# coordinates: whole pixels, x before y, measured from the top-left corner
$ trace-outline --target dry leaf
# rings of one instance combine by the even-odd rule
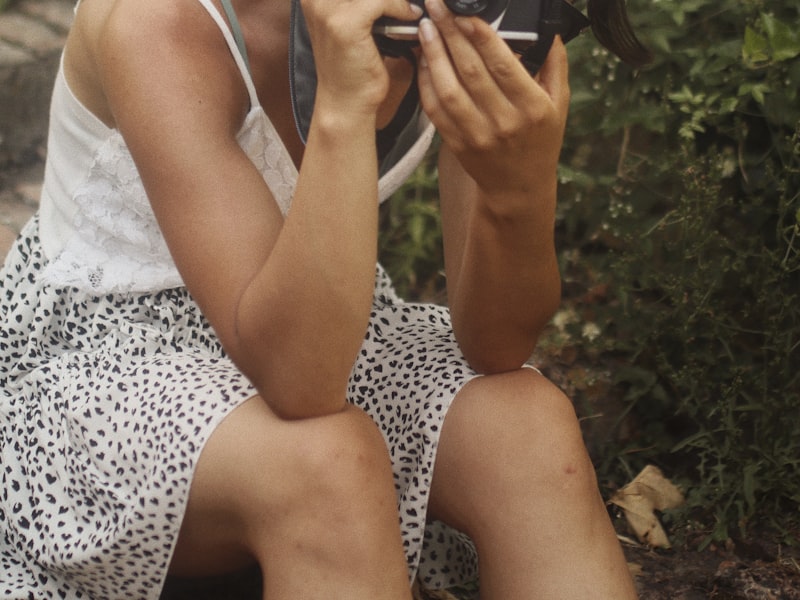
[[[620,490],[611,498],[610,502],[622,508],[624,512],[626,519],[640,541],[652,547],[669,548],[670,543],[659,521],[655,512],[678,507],[684,503],[684,497],[680,490],[666,478],[656,466],[648,465],[628,484]]]
[[[628,562],[627,565],[629,569],[631,576],[635,578],[639,577],[643,574],[644,570],[640,564],[636,563]]]

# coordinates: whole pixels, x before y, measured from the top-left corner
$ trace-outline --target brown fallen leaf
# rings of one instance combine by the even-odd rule
[[[643,573],[643,568],[640,564],[636,563],[628,562],[627,565],[629,569],[631,576],[635,578],[640,577]]]
[[[613,495],[610,502],[622,508],[628,523],[640,541],[652,547],[669,548],[670,542],[655,512],[678,507],[684,503],[684,497],[681,491],[676,486],[663,476],[662,472],[655,466],[648,465],[628,484]]]

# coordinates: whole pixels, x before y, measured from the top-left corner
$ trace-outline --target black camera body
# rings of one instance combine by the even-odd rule
[[[590,21],[578,10],[565,0],[444,0],[447,7],[456,14],[479,17],[492,25],[511,48],[520,54],[527,69],[533,74],[540,68],[555,36],[560,35],[565,44],[590,25]],[[406,55],[408,46],[417,44],[417,22],[402,21],[384,17],[376,22],[373,31],[379,49],[387,55]],[[410,0],[414,4],[424,9],[424,0]]]
[[[508,7],[510,0],[444,0],[447,7],[457,15],[477,16],[494,25],[499,25],[500,21]],[[416,22],[407,22],[385,17],[378,20],[374,29],[375,33],[393,36],[415,36],[417,31]],[[411,4],[419,6],[424,12],[423,16],[427,16],[424,5],[424,0],[409,0]]]

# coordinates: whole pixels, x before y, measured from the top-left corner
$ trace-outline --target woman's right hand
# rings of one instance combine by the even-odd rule
[[[390,82],[383,58],[376,48],[372,34],[373,23],[382,15],[404,20],[417,20],[421,15],[420,9],[404,0],[302,0],[302,5],[313,47],[318,79],[317,96],[317,106],[315,112],[332,110],[362,118],[366,115],[373,116],[388,93]]]

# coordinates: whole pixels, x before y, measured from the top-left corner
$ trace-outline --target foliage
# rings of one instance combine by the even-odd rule
[[[637,31],[656,56],[651,66],[637,72],[602,50],[589,34],[570,43],[572,108],[560,171],[560,211],[557,225],[565,290],[608,289],[606,294],[567,295],[570,311],[585,316],[570,324],[590,355],[613,363],[615,390],[628,403],[619,419],[634,422],[604,441],[604,454],[598,458],[601,478],[619,485],[646,462],[657,462],[687,487],[690,511],[708,527],[708,541],[743,532],[757,516],[778,523],[784,516],[796,518],[800,500],[800,294],[800,7],[786,0],[628,0],[629,11]],[[435,203],[435,169],[425,164],[417,181],[383,212],[389,229],[382,242],[382,258],[408,294],[419,296],[439,286],[440,241]],[[582,335],[600,326],[601,335]]]
[[[713,526],[710,539],[724,539],[758,515],[795,514],[800,502],[800,429],[794,426],[800,413],[800,81],[800,10],[795,3],[751,0],[629,0],[629,10],[656,57],[651,67],[636,73],[601,50],[587,36],[571,46],[573,103],[562,168],[560,231],[565,249],[561,263],[567,279],[601,278],[613,292],[611,302],[591,310],[604,329],[595,348],[627,365],[616,372],[619,389],[626,391],[630,414],[638,420],[640,434],[628,444],[650,450],[627,455],[626,461],[664,463],[687,480],[691,508],[702,509]],[[603,463],[606,476],[614,477],[611,451]]]
[[[436,200],[438,185],[434,147],[430,154],[406,183],[381,209],[381,236],[379,242],[381,261],[390,273],[398,293],[409,300],[434,300],[442,296],[444,283],[441,274],[443,267],[443,254],[441,234],[441,219]]]

